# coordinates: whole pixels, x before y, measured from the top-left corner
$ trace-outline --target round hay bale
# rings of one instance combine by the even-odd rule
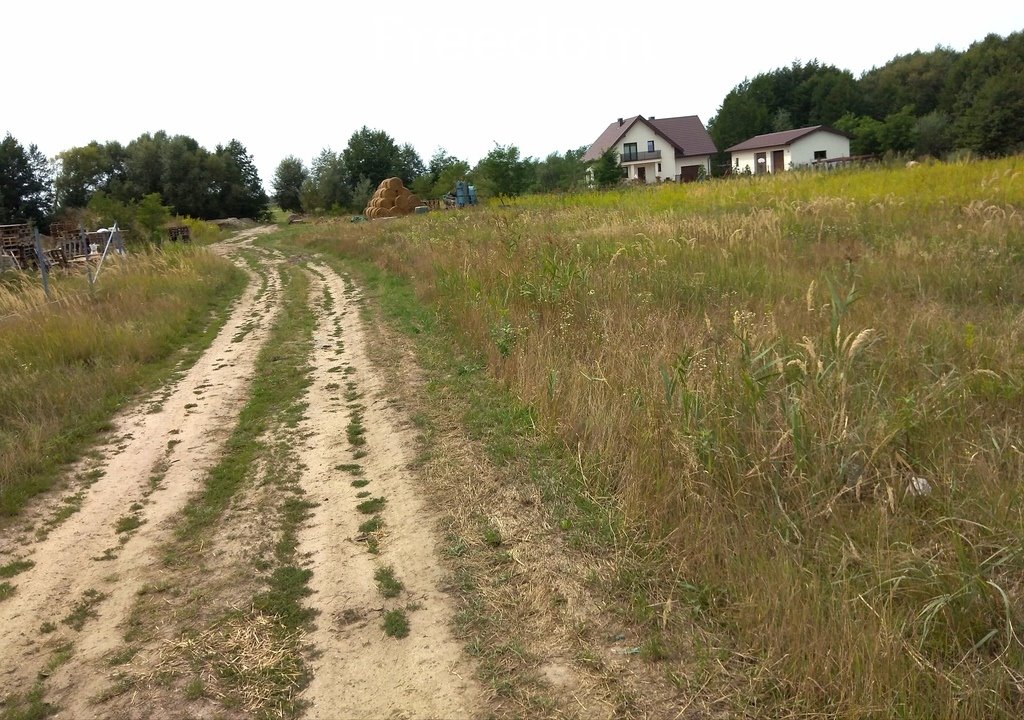
[[[383,192],[382,197],[392,201],[396,198],[398,194],[396,190],[388,189]]]
[[[396,191],[403,186],[402,180],[397,177],[391,177],[384,181],[387,189]]]

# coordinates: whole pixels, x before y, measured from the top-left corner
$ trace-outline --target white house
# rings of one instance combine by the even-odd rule
[[[589,148],[583,158],[584,162],[595,160],[608,148],[615,147],[620,163],[629,179],[650,183],[662,180],[688,181],[697,180],[701,167],[709,176],[711,171],[711,157],[717,149],[699,118],[695,115],[660,119],[637,116],[618,120],[610,125]]]
[[[751,172],[755,174],[780,172],[797,167],[810,165],[815,162],[849,157],[851,135],[825,125],[818,125],[798,129],[759,135],[726,149],[731,155],[733,172]]]

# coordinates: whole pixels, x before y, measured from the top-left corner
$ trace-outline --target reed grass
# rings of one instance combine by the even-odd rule
[[[178,351],[189,344],[192,357],[213,338],[212,313],[225,310],[228,300],[242,289],[245,276],[228,261],[195,247],[170,247],[162,251],[141,251],[122,259],[108,258],[94,292],[90,292],[84,276],[55,274],[51,280],[52,297],[48,302],[36,277],[10,273],[0,279],[0,515],[15,515],[30,497],[50,487],[62,465],[76,458],[81,449],[100,431],[116,409],[169,371],[174,362],[189,356]]]
[[[283,231],[293,243],[366,259],[410,279],[417,291],[515,393],[534,408],[542,428],[601,468],[588,476],[589,492],[613,498],[663,550],[669,583],[652,588],[652,602],[691,597],[698,587],[700,602],[675,604],[733,638],[736,656],[754,659],[752,706],[772,716],[1015,718],[1024,714],[1024,283],[1024,158],[995,161],[751,178],[634,190],[521,199],[510,205],[358,225],[316,226]]]

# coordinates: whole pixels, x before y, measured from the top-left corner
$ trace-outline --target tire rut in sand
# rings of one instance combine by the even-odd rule
[[[309,639],[317,658],[312,661],[312,679],[302,698],[308,703],[307,718],[370,717],[469,717],[479,705],[480,690],[449,626],[454,606],[442,590],[443,572],[437,559],[434,517],[424,503],[408,468],[413,459],[414,437],[408,422],[391,405],[385,383],[369,362],[353,288],[329,267],[315,266],[320,293],[326,289],[333,300],[320,315],[315,340],[313,381],[304,428],[307,441],[299,456],[306,468],[301,483],[309,498],[319,503],[299,535],[299,551],[309,556],[311,604],[319,613]],[[383,625],[387,613],[408,618],[408,635],[400,639],[385,636]],[[386,577],[389,569],[404,587],[391,587],[388,598],[378,589],[374,576]]]
[[[103,458],[93,470],[94,483],[79,494],[80,509],[29,548],[28,557],[35,565],[17,577],[15,594],[0,606],[0,678],[5,689],[25,694],[40,677],[46,677],[47,701],[60,706],[70,718],[95,715],[94,698],[107,686],[109,669],[104,662],[119,645],[124,621],[147,570],[154,565],[153,551],[169,530],[169,523],[212,466],[246,396],[252,376],[254,359],[277,308],[279,278],[270,271],[262,288],[251,282],[211,345],[182,378],[115,420],[117,440],[98,450]]]

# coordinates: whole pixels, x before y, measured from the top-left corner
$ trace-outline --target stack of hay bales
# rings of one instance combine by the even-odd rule
[[[417,196],[404,187],[401,179],[397,177],[392,177],[381,182],[363,213],[368,219],[375,219],[405,215],[412,213],[415,208],[423,204]]]

